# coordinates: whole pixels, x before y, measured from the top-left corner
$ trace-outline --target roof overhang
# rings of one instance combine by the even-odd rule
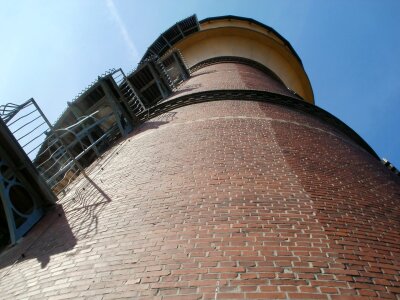
[[[275,73],[283,82],[288,88],[294,91],[298,94],[307,102],[314,104],[314,96],[310,81],[303,67],[301,60],[288,41],[273,29],[259,22],[252,19],[233,16],[222,16],[220,17],[208,18],[199,22],[201,30],[193,32],[176,42],[172,47],[179,49],[186,61],[188,67],[192,67],[200,62],[214,57],[225,56],[237,56],[253,60],[265,66]]]
[[[290,89],[303,98],[305,102],[314,104],[314,97],[311,85],[300,58],[288,41],[272,28],[253,19],[229,15],[217,17],[207,18],[199,22],[195,14],[174,24],[159,36],[149,47],[139,64],[139,69],[142,64],[149,60],[161,58],[176,48],[182,56],[183,62],[188,69],[202,62],[219,57],[241,57],[259,63],[271,71]],[[71,102],[78,103],[96,89],[99,85],[97,80],[90,85]],[[59,127],[66,119],[70,110],[66,109],[55,123],[54,127]],[[107,77],[116,70],[112,69],[99,77],[103,78]]]

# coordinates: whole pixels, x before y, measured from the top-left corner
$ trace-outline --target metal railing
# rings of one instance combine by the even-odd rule
[[[77,122],[67,127],[54,129],[33,98],[29,100],[20,105],[10,103],[5,105],[0,106],[0,116],[6,124],[23,150],[28,156],[37,170],[48,185],[56,194],[60,192],[82,171],[85,166],[89,164],[103,152],[115,139],[119,132],[115,120],[110,121],[114,116],[113,112],[101,118],[97,118],[98,111],[86,116],[80,117]]]
[[[110,69],[89,85],[73,99],[72,104],[88,94],[97,84],[105,88],[106,97],[109,97],[110,106],[114,107],[113,112],[105,116],[103,110],[100,114],[98,109],[89,115],[77,118],[76,123],[63,128],[61,120],[68,108],[60,116],[53,127],[33,98],[20,105],[9,103],[5,105],[0,105],[0,116],[6,124],[19,144],[50,188],[56,193],[63,191],[68,184],[89,164],[114,142],[119,135],[125,133],[124,129],[131,128],[148,109],[139,97],[139,93],[121,69]],[[170,54],[173,59],[173,65],[169,68],[179,68],[173,72],[164,66],[164,61],[157,56],[153,56],[141,62],[145,63],[148,59],[154,62],[158,70],[172,92],[180,82],[186,79],[189,73],[184,59],[179,50],[173,49],[163,56],[164,60]],[[115,96],[106,86],[109,81],[120,96]],[[125,127],[128,118],[122,113],[128,109],[132,123]],[[175,76],[178,71],[179,76]],[[113,106],[114,102],[118,104]]]
[[[34,164],[52,190],[56,193],[63,191],[68,184],[79,175],[82,170],[100,156],[103,151],[111,144],[115,137],[119,132],[115,121],[112,126],[107,128],[103,125],[113,117],[113,113],[101,118],[96,118],[97,111],[90,115],[81,117],[77,122],[72,125],[65,128],[53,129],[53,133],[46,140],[40,152],[35,159]]]
[[[88,91],[98,83],[98,79],[97,79],[95,80],[94,80],[83,89],[72,99],[72,103],[76,101],[82,96],[88,92]],[[99,78],[106,77],[110,75],[111,75],[117,71],[113,68],[110,69],[106,71],[97,78]],[[68,106],[67,106],[60,115],[58,119],[56,120],[54,124],[58,124],[57,123],[65,113],[68,109]]]
[[[0,106],[0,116],[6,124],[14,136],[31,160],[34,158],[36,153],[44,140],[51,130],[51,125],[33,98],[32,98],[20,105],[10,103]]]

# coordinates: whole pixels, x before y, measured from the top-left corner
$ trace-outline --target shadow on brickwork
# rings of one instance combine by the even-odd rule
[[[21,262],[25,260],[36,259],[41,263],[41,267],[45,268],[51,260],[51,256],[62,253],[67,252],[66,256],[73,256],[83,250],[76,247],[78,241],[91,238],[98,233],[98,218],[99,214],[110,201],[112,200],[86,174],[73,188],[70,193],[60,200],[61,204],[58,204],[49,211],[47,213],[18,244],[5,251],[0,257],[0,270],[8,266]],[[0,279],[5,275],[0,274]]]
[[[67,216],[70,225],[75,237],[78,241],[92,237],[98,232],[98,215],[111,200],[107,194],[94,182],[85,174],[85,178],[80,185],[75,187],[73,192],[63,199],[63,206]]]
[[[202,84],[200,83],[194,83],[192,84],[188,84],[183,86],[172,95],[172,97],[175,97],[181,94],[186,93],[197,90],[198,89],[202,87]]]
[[[215,70],[211,70],[205,71],[196,72],[193,74],[191,74],[190,78],[192,78],[200,76],[209,74],[214,73],[215,73],[218,71],[214,69]]]
[[[77,242],[69,223],[65,216],[65,211],[61,205],[57,205],[46,213],[45,217],[36,224],[19,243],[3,252],[0,257],[0,270],[7,267],[16,264],[25,260],[29,260],[35,258],[40,262],[43,269],[50,262],[50,256],[73,249]],[[0,278],[6,275],[2,274]]]
[[[171,98],[175,98],[183,94],[187,94],[193,91],[195,91],[202,87],[202,84],[200,83],[193,83],[191,84],[187,84],[183,86],[179,87],[179,88],[176,92],[172,94]],[[164,101],[167,102],[168,100],[168,99]]]
[[[137,131],[135,131],[130,135],[132,136],[150,129],[156,129],[163,125],[167,124],[172,121],[175,120],[177,112],[171,111],[173,112],[167,112],[160,115],[147,121],[139,127]]]

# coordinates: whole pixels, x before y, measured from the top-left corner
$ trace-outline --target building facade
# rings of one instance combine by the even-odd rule
[[[19,244],[0,256],[1,275],[0,290],[5,299],[26,298],[75,299],[79,298],[188,299],[398,299],[400,294],[400,178],[388,169],[364,140],[340,120],[315,105],[311,85],[299,57],[289,43],[273,29],[251,19],[232,16],[209,18],[199,22],[193,15],[169,28],[150,46],[137,70],[128,76],[130,88],[143,105],[143,109],[132,110],[128,99],[118,92],[124,83],[115,85],[115,122],[129,123],[133,130],[97,159],[70,186],[55,208],[31,230]],[[83,107],[80,99],[69,107]]]

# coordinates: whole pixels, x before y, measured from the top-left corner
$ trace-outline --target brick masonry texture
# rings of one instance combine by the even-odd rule
[[[179,86],[177,92],[172,95],[170,99],[197,92],[226,89],[253,90],[258,90],[272,92],[297,98],[280,81],[261,71],[245,64],[231,63],[221,63],[204,67],[192,73],[191,78]]]
[[[149,121],[106,153],[87,170],[88,179],[80,176],[60,202],[13,250],[0,256],[0,290],[2,299],[110,299],[114,298],[153,299],[363,299],[379,298],[400,299],[400,181],[378,161],[339,132],[311,116],[281,106],[264,103],[225,100],[186,106],[164,114]],[[14,262],[23,253],[24,257]]]

